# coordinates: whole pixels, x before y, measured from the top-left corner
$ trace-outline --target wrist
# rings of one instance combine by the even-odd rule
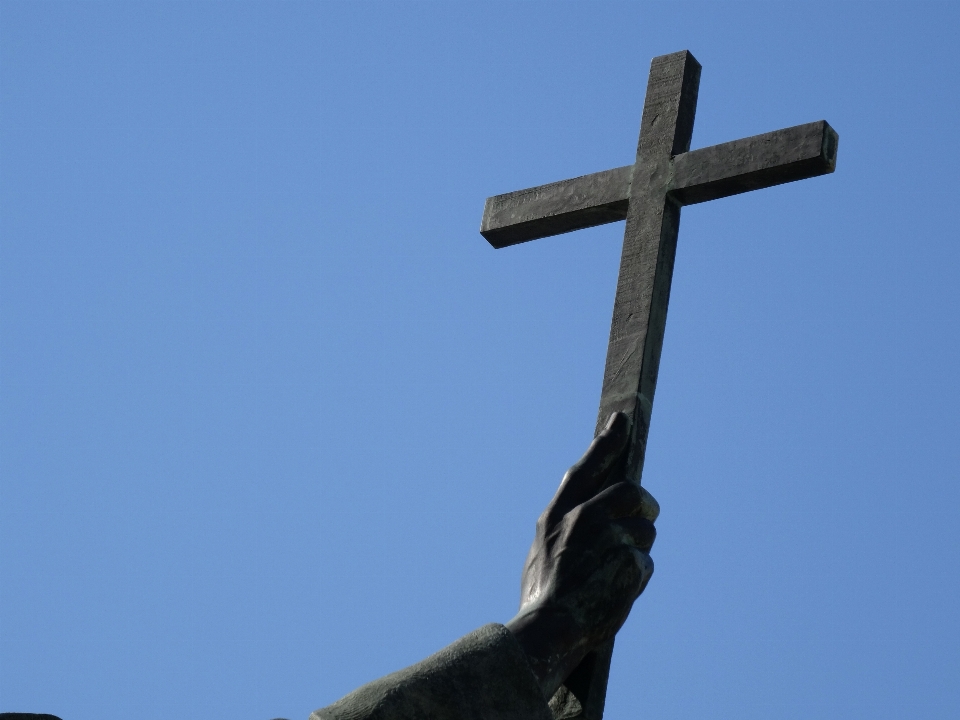
[[[538,605],[523,609],[505,625],[514,635],[521,647],[546,700],[550,699],[559,687],[588,652],[582,631],[568,612],[556,607]]]

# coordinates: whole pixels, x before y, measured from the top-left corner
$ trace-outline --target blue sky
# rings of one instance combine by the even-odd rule
[[[622,235],[620,223],[494,252],[477,233],[485,197],[632,162],[649,61],[654,56],[688,48],[703,65],[694,148],[823,118],[841,135],[836,174],[685,209],[644,481],[661,503],[655,577],[617,640],[607,718],[954,718],[960,715],[960,378],[960,244],[957,231],[960,3],[944,3],[491,3],[70,3],[0,2],[0,709],[56,713],[68,720],[303,717],[363,682],[415,661],[481,624],[511,618],[534,522],[565,470],[587,446],[594,424]]]

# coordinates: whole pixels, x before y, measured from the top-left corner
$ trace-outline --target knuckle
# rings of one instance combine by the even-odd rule
[[[549,516],[550,510],[548,509],[543,512],[537,520],[535,526],[538,534],[542,534],[546,531],[550,524],[549,520]]]
[[[631,564],[632,568],[631,579],[632,583],[636,588],[636,593],[639,594],[649,581],[653,573],[654,568],[654,564],[652,559],[648,553],[632,548],[631,550],[632,560]]]
[[[574,511],[574,522],[585,523],[593,523],[607,519],[607,513],[605,508],[601,503],[589,502],[576,507]]]
[[[640,491],[636,486],[628,482],[619,482],[612,485],[608,488],[598,497],[603,504],[612,511],[615,510],[620,514],[625,514],[632,515],[640,505]]]
[[[651,523],[649,530],[648,538],[646,541],[646,545],[648,549],[652,547],[656,540],[657,534],[656,528]]]
[[[655,522],[660,513],[660,506],[657,500],[646,489],[641,487],[641,514],[651,522]]]
[[[577,462],[568,469],[564,475],[561,482],[561,486],[565,486],[576,482],[579,477],[583,474],[583,462]]]
[[[616,492],[626,498],[635,499],[639,502],[643,498],[641,488],[631,482],[621,481],[611,487],[616,488]]]

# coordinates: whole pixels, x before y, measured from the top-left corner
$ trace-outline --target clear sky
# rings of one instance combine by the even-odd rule
[[[365,681],[411,663],[486,622],[509,620],[516,608],[521,565],[538,515],[565,470],[587,446],[594,425],[622,235],[621,223],[494,252],[477,232],[486,196],[632,163],[649,62],[655,56],[688,48],[703,65],[693,148],[825,118],[841,134],[836,174],[685,209],[644,481],[662,504],[655,576],[617,640],[606,715],[608,719],[960,718],[960,243],[956,223],[960,177],[960,3],[266,2],[5,2],[0,19],[0,709],[57,713],[66,720],[302,718]]]

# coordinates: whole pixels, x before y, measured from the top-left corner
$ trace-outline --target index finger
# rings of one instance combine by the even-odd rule
[[[554,509],[561,516],[591,498],[604,487],[612,469],[621,458],[628,444],[630,433],[630,419],[624,413],[616,412],[611,415],[603,431],[595,437],[585,454],[568,470],[563,479],[552,504]]]

